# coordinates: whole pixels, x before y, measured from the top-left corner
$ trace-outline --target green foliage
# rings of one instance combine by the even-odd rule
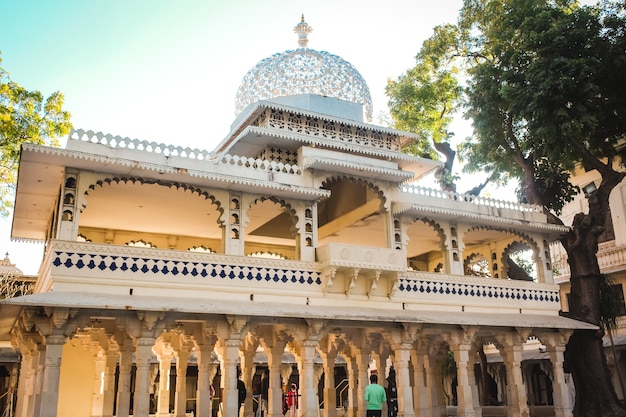
[[[443,142],[448,141],[450,136],[448,129],[461,96],[462,91],[457,76],[459,69],[455,64],[455,54],[457,36],[456,29],[453,25],[436,26],[434,35],[424,43],[421,51],[416,57],[416,65],[395,81],[390,80],[386,88],[386,93],[389,98],[388,106],[396,128],[414,132],[421,136],[422,140],[413,144],[408,150],[412,154],[437,158],[436,154],[430,144],[430,140],[437,142]]]
[[[521,180],[525,199],[558,213],[577,191],[569,182],[568,172],[578,163],[601,160],[608,157],[624,157],[624,148],[619,146],[620,139],[626,132],[626,88],[622,80],[626,65],[624,25],[626,21],[622,10],[592,7],[578,8],[575,2],[565,1],[558,2],[517,0],[503,1],[473,1],[461,17],[465,27],[479,30],[466,43],[475,49],[474,56],[482,56],[469,70],[467,116],[473,119],[474,137],[466,143],[461,153],[468,159],[467,169],[474,170],[485,168],[506,173]]]
[[[455,361],[453,351],[448,350],[445,355],[442,362],[442,376],[447,377],[452,377],[456,376],[457,370],[457,366]]]
[[[16,181],[20,150],[23,143],[44,144],[58,146],[57,138],[69,133],[72,127],[69,113],[63,110],[64,95],[58,91],[53,93],[45,101],[41,92],[27,90],[11,80],[7,71],[0,67],[0,194],[0,216],[6,217],[11,207],[11,202]]]
[[[582,7],[572,0],[465,0],[457,25],[437,26],[431,38],[425,41],[416,59],[416,66],[387,86],[390,110],[397,127],[419,133],[425,140],[446,141],[450,117],[462,108],[473,123],[473,134],[458,147],[457,152],[466,172],[486,172],[494,183],[502,185],[513,178],[521,182],[520,195],[522,201],[542,205],[557,215],[578,191],[569,181],[569,172],[579,163],[598,168],[597,161],[616,157],[626,162],[626,147],[619,145],[626,130],[626,83],[622,80],[626,69],[626,18],[623,4],[605,1],[600,6]],[[426,145],[418,144],[418,152],[426,152]]]

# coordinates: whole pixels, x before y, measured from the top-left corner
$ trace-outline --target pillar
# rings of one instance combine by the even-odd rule
[[[127,348],[120,351],[118,386],[117,398],[116,405],[117,403],[116,417],[129,417],[130,401],[131,374],[132,364],[132,351]],[[127,345],[131,343],[128,340]]]
[[[184,347],[177,351],[176,352],[176,384],[174,412],[174,417],[185,417],[186,412],[187,390],[187,372],[189,351]]]
[[[425,368],[425,355],[414,350],[411,350],[411,361],[413,365],[414,378],[413,395],[414,409],[417,417],[433,417],[432,398],[429,394],[431,387],[428,386],[427,382],[427,376]]]
[[[569,388],[565,380],[565,375],[563,367],[565,346],[557,346],[555,347],[547,345],[546,346],[549,353],[553,369],[553,396],[555,417],[573,417],[573,405],[571,401],[571,397],[569,392]]]
[[[280,371],[285,344],[283,343],[277,343],[270,348],[266,348],[266,352],[268,356],[269,379],[268,402],[268,417],[283,417],[282,408],[282,393],[281,375]]]
[[[253,394],[252,379],[256,368],[254,364],[254,358],[256,349],[252,350],[246,350],[242,358],[240,369],[242,373],[242,380],[245,384],[247,395],[243,407],[243,417],[254,417],[253,398]]]
[[[161,353],[157,356],[159,363],[159,386],[156,415],[160,417],[169,417],[170,397],[170,392],[169,385],[171,365],[172,359],[173,359],[172,352],[168,350]]]
[[[330,350],[327,352],[321,352],[320,355],[323,361],[324,373],[324,406],[323,417],[336,417],[337,415],[336,392],[335,371],[335,360],[337,356],[337,352],[334,350]]]
[[[150,398],[150,362],[152,355],[152,350],[155,340],[150,337],[141,337],[136,339],[136,375],[134,396],[133,409],[133,415],[136,417],[147,417],[149,414]]]
[[[198,377],[196,397],[196,416],[201,417],[211,417],[212,413],[212,404],[213,402],[210,393],[210,386],[217,371],[216,367],[212,362],[211,354],[214,349],[214,345],[203,344],[196,350],[198,365]]]
[[[396,379],[398,394],[398,417],[414,417],[415,415],[412,390],[410,382],[409,363],[411,348],[411,344],[407,343],[403,343],[394,347],[394,366],[396,373]]]
[[[472,388],[472,382],[469,377],[468,366],[474,366],[473,361],[471,361],[469,353],[472,345],[463,343],[453,347],[452,349],[457,366],[457,392],[458,402],[457,413],[458,417],[475,417]]]
[[[22,357],[20,367],[19,380],[16,401],[17,401],[15,413],[15,417],[28,417],[29,408],[32,412],[32,408],[30,405],[34,400],[34,391],[37,365],[39,360],[39,351],[36,347],[31,349],[25,348],[21,350]]]
[[[512,417],[520,417],[529,415],[529,410],[527,404],[526,384],[524,382],[523,376],[521,368],[523,345],[519,343],[505,347],[505,351],[503,357],[505,361],[507,385],[507,416]]]
[[[314,362],[317,344],[317,341],[307,340],[302,342],[300,355],[300,392],[301,396],[299,404],[300,412],[300,417],[316,417],[319,409],[317,393],[318,384],[318,380],[315,376]]]
[[[115,370],[117,363],[117,353],[98,349],[94,363],[95,368],[94,377],[94,388],[92,406],[92,417],[112,417],[115,394]]]
[[[42,417],[56,417],[57,414],[61,363],[63,347],[66,341],[66,337],[62,335],[51,335],[46,336],[45,359],[43,374],[41,398],[40,411],[38,415]]]
[[[239,414],[238,394],[237,385],[237,365],[239,356],[238,356],[241,343],[240,340],[235,339],[225,340],[225,345],[223,351],[223,358],[222,381],[223,394],[222,403],[224,416],[238,416]]]
[[[351,358],[346,358],[347,365],[348,389],[348,404],[346,412],[346,417],[355,417],[358,409],[358,392],[357,367],[355,358],[349,357]]]
[[[366,406],[364,398],[364,392],[365,388],[369,383],[368,366],[369,368],[369,351],[361,350],[356,351],[357,379],[357,409],[355,415],[359,416],[361,415],[365,415]]]

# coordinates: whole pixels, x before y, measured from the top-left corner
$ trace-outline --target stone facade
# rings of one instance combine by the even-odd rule
[[[384,379],[395,369],[399,416],[481,416],[491,406],[512,417],[529,415],[529,406],[539,394],[556,417],[571,416],[572,404],[563,369],[563,349],[573,329],[593,327],[560,316],[561,295],[553,277],[549,245],[567,229],[549,224],[539,207],[434,190],[418,183],[441,165],[437,162],[401,152],[417,135],[345,118],[347,104],[336,97],[314,97],[307,101],[301,96],[251,102],[236,119],[228,136],[211,152],[135,140],[86,131],[72,131],[64,148],[24,145],[21,156],[12,237],[45,242],[45,253],[33,294],[9,299],[0,304],[0,330],[21,354],[15,416],[157,416],[237,416],[239,409],[236,378],[240,370],[248,393],[242,413],[249,417],[259,410],[271,417],[283,416],[283,385],[294,381],[299,386],[301,417],[363,416],[365,412],[364,389],[372,372]],[[521,249],[530,250],[535,272],[529,281],[511,279],[510,254]],[[533,352],[548,355],[541,368],[532,368]],[[483,353],[498,357],[481,368],[477,358]],[[302,102],[314,103],[311,109],[296,106]]]

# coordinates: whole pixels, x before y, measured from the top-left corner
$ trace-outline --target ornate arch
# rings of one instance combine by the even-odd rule
[[[529,235],[518,230],[512,229],[501,228],[489,226],[479,225],[481,226],[475,226],[470,228],[465,231],[464,235],[468,234],[469,232],[481,230],[489,230],[498,231],[503,233],[507,233],[511,235],[516,236],[522,239],[522,242],[516,242],[519,243],[524,243],[528,244],[533,251],[539,251],[539,244]]]
[[[439,238],[441,245],[441,249],[442,251],[446,249],[445,243],[446,239],[446,234],[444,229],[440,225],[436,220],[430,219],[426,217],[415,217],[411,223],[411,224],[415,224],[416,222],[420,221],[433,229]],[[406,237],[405,235],[405,240],[404,245],[408,244],[408,233]]]
[[[297,225],[299,220],[296,210],[286,200],[278,198],[274,196],[260,196],[251,201],[251,202],[246,210],[250,210],[255,204],[269,200],[270,201],[277,204],[286,209],[287,212],[292,223],[290,229],[294,237],[297,235],[298,231]],[[247,227],[249,222],[249,217],[246,215],[242,221],[244,221],[244,227]]]
[[[203,197],[217,207],[215,208],[220,214],[218,217],[218,224],[221,228],[224,224],[224,209],[220,201],[214,196],[207,191],[197,187],[194,187],[188,184],[171,181],[166,181],[154,179],[146,179],[141,177],[125,176],[119,177],[107,177],[103,179],[95,181],[95,183],[89,185],[84,194],[88,198],[90,192],[95,190],[98,187],[102,188],[106,185],[131,183],[132,184],[138,183],[142,185],[157,185],[175,189],[178,190],[189,191],[199,197]],[[80,208],[81,213],[87,206],[83,204]]]
[[[364,180],[366,179],[345,175],[332,175],[334,176],[327,177],[322,183],[320,188],[327,188],[329,184],[333,183],[337,183],[343,181],[347,181],[355,183],[373,191],[381,202],[380,208],[384,211],[387,211],[388,207],[388,200],[385,195],[383,190],[377,185],[370,181]]]

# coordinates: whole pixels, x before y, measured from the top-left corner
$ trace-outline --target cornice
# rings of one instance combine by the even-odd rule
[[[523,230],[540,230],[564,234],[570,231],[570,227],[567,226],[523,220],[513,219],[509,217],[492,216],[463,210],[456,210],[448,208],[437,207],[419,204],[413,204],[402,207],[401,209],[393,211],[393,215],[400,215],[409,212],[413,212],[427,215],[432,214],[454,217],[461,217],[464,219],[471,219],[482,222],[482,224],[496,224],[512,228]]]
[[[290,184],[283,184],[273,181],[230,175],[195,169],[190,169],[134,160],[125,158],[114,157],[82,151],[50,147],[40,145],[24,144],[24,150],[74,159],[93,162],[103,165],[114,165],[155,172],[161,175],[166,174],[179,177],[191,177],[223,183],[254,187],[276,191],[280,191],[317,197],[326,197],[330,196],[330,191],[321,189]],[[221,165],[230,166],[230,162],[223,163],[219,158],[210,161],[206,161],[207,165]],[[253,167],[246,167],[242,166],[241,169],[248,169],[258,175],[257,170]],[[290,174],[286,175],[301,175],[298,173]],[[269,160],[268,166],[272,164]]]

